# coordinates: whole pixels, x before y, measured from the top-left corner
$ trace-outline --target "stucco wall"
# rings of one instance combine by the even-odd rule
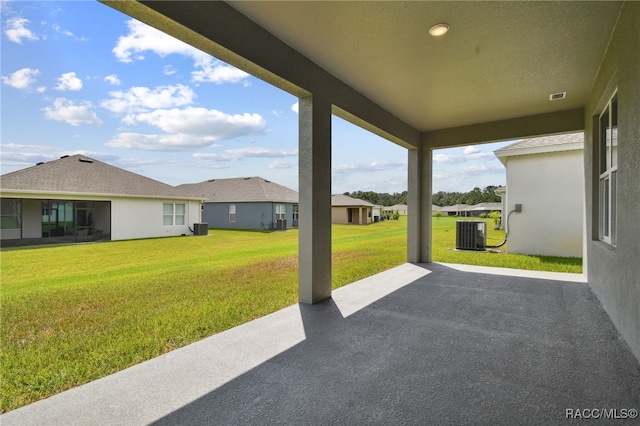
[[[289,203],[255,202],[239,202],[237,203],[205,203],[202,215],[202,221],[207,223],[209,228],[228,229],[276,229],[276,204],[285,204],[286,225],[288,229],[294,227],[293,218],[293,204]],[[235,222],[229,222],[229,204],[236,204],[236,218]]]
[[[111,205],[111,240],[120,240],[142,238],[149,238],[166,236],[193,235],[189,228],[193,229],[193,223],[200,223],[200,203],[193,201],[162,199],[149,199],[145,200],[122,198],[112,200]],[[178,226],[163,226],[163,203],[186,203],[186,224]]]
[[[587,217],[587,251],[588,255],[587,272],[589,285],[636,356],[640,361],[640,228],[638,214],[640,210],[640,114],[640,55],[637,50],[640,43],[640,2],[627,2],[624,6],[596,81],[585,112],[585,178],[588,186],[586,191]],[[612,247],[598,240],[598,154],[594,147],[594,138],[597,130],[594,118],[598,116],[616,87],[618,91],[618,144],[617,229],[617,247]]]
[[[335,224],[348,224],[348,208],[344,207],[332,207],[331,212],[331,218],[332,218],[331,222]]]
[[[507,158],[507,211],[502,213],[505,222],[510,211],[514,209],[516,203],[522,205],[522,213],[512,213],[509,218],[508,252],[525,254],[540,255],[582,257],[583,251],[584,171],[582,150],[512,156]]]
[[[332,208],[332,223],[337,224],[367,224],[372,222],[372,217],[369,217],[369,211],[371,211],[371,208],[365,207],[352,207],[336,206]],[[349,222],[349,210],[352,210],[351,222]]]

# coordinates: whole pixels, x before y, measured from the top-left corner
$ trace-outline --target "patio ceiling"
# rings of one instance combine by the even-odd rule
[[[429,1],[393,2],[273,2],[233,1],[232,6],[338,78],[421,132],[552,112],[582,107],[586,102],[621,7],[621,2],[435,2]],[[450,24],[450,32],[441,38],[431,37],[428,33],[430,26],[442,22]],[[549,102],[549,94],[567,91],[566,100]]]
[[[553,113],[573,111],[568,115],[556,115],[554,119],[584,123],[582,113],[623,2],[544,1],[529,2],[333,1],[246,1],[218,2],[156,1],[128,2],[102,0],[107,4],[156,27],[296,95],[328,93],[339,115],[365,127],[369,124],[383,130],[375,132],[407,147],[417,146],[421,133],[542,115],[546,121]],[[428,33],[429,27],[440,22],[448,23],[452,29],[443,38],[433,38]],[[566,100],[549,101],[549,94],[566,91]]]

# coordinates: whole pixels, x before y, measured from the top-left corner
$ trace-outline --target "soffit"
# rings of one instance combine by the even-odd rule
[[[584,107],[621,7],[621,2],[400,2],[390,1],[368,2],[339,1],[335,2],[298,1],[287,2],[264,2],[242,1],[229,4],[274,35],[335,76],[419,131],[429,131]],[[452,28],[445,37],[437,39],[428,36],[428,27],[439,22],[447,22]],[[567,99],[550,102],[548,94],[567,91]]]

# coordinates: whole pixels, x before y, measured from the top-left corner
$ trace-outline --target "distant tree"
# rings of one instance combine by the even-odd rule
[[[442,213],[440,211],[436,211],[434,214],[434,218],[435,217],[439,220],[440,217],[442,217]]]

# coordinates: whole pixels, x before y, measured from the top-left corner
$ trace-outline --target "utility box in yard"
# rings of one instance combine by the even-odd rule
[[[469,221],[459,220],[456,224],[456,249],[463,250],[471,250],[482,251],[486,249],[486,222],[482,221]]]
[[[194,235],[201,236],[208,235],[208,223],[194,223]]]

